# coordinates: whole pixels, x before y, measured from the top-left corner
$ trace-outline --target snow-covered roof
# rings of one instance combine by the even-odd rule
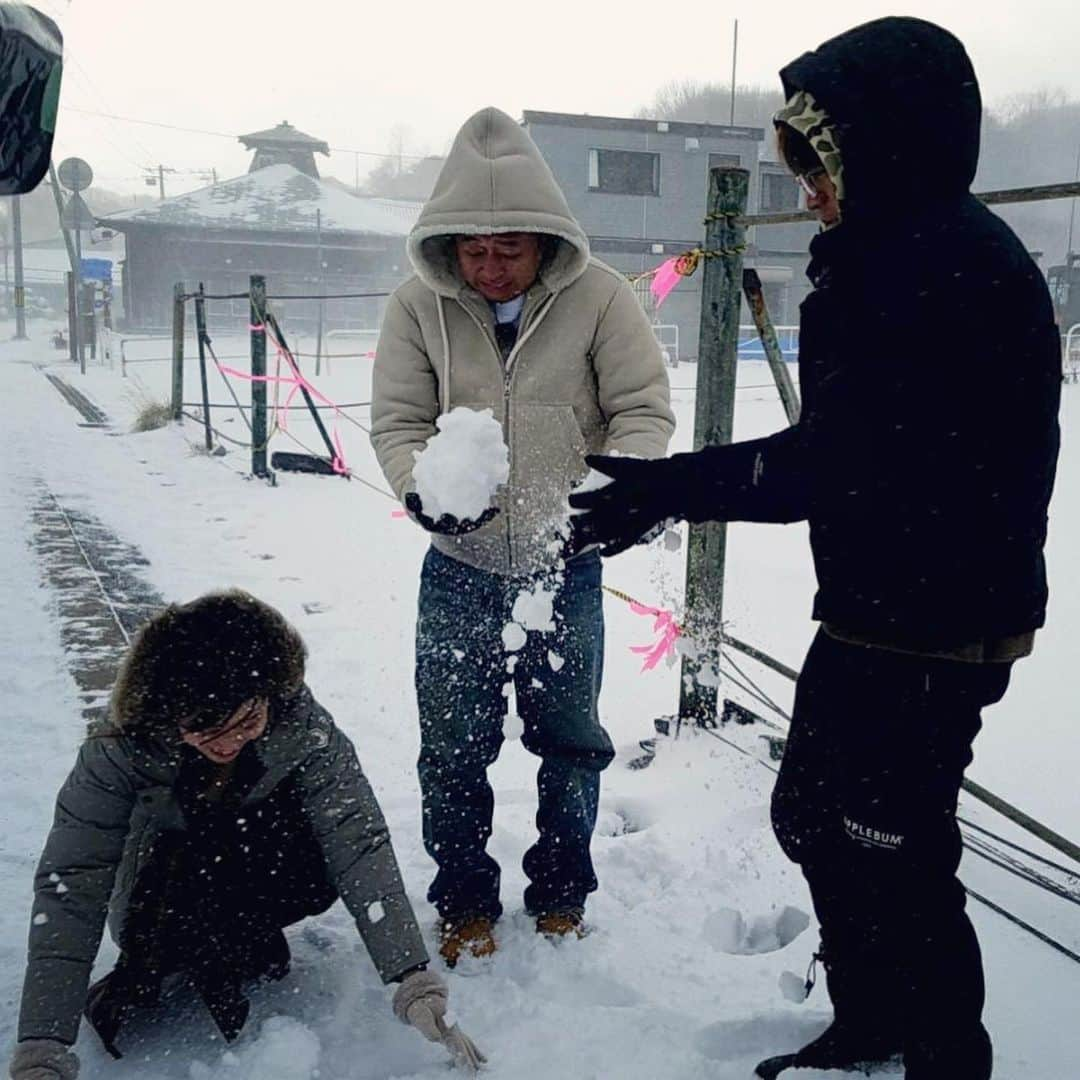
[[[116,213],[100,218],[101,222],[122,230],[127,225],[163,226],[268,232],[307,233],[316,228],[316,210],[321,211],[321,227],[324,232],[399,237],[408,234],[410,224],[406,217],[372,199],[354,195],[303,173],[287,163],[264,168],[240,177],[159,202],[151,206]]]
[[[368,196],[368,200],[372,205],[382,208],[392,215],[410,230],[416,223],[424,204],[422,201],[401,199],[378,196]]]
[[[300,131],[284,120],[275,127],[261,131],[238,136],[239,141],[250,150],[260,146],[307,149],[329,155],[329,146],[327,142]]]

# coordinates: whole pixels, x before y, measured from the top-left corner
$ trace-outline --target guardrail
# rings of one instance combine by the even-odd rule
[[[1066,334],[1064,343],[1062,360],[1063,374],[1063,381],[1076,383],[1080,381],[1080,322],[1070,327]]]

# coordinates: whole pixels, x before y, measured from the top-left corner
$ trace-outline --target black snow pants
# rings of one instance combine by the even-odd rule
[[[203,1000],[226,1040],[238,1036],[250,1011],[243,985],[257,978],[280,979],[289,971],[290,953],[281,928],[326,910],[337,898],[318,843],[305,818],[290,782],[284,783],[263,802],[239,809],[230,801],[218,806],[187,807],[188,830],[160,833],[135,882],[120,937],[121,955],[114,970],[90,988],[85,1014],[111,1054],[120,1058],[116,1038],[137,1007],[157,1005],[165,977],[183,974]]]
[[[965,892],[956,875],[963,846],[955,816],[959,790],[981,722],[981,709],[1004,696],[1011,664],[976,664],[904,654],[841,642],[820,631],[808,654],[797,687],[791,731],[772,801],[773,828],[785,853],[800,866],[808,882],[821,928],[823,959],[837,1023],[874,1036],[903,1052],[909,1080],[986,1080],[991,1074],[992,1050],[981,1021],[984,985],[979,943],[965,911]]]

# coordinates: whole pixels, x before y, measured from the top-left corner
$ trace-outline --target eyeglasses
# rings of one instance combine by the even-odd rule
[[[820,194],[816,181],[819,177],[827,175],[825,168],[816,168],[809,171],[795,174],[795,178],[802,189],[810,198]]]

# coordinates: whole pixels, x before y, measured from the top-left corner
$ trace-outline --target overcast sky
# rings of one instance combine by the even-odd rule
[[[216,168],[221,179],[244,173],[251,157],[234,136],[272,126],[283,119],[345,151],[319,161],[323,171],[351,182],[391,150],[414,154],[443,153],[457,128],[474,110],[491,103],[518,117],[524,108],[624,116],[650,101],[658,87],[674,79],[730,80],[733,19],[739,19],[739,82],[777,85],[776,72],[785,62],[845,28],[884,14],[911,14],[931,18],[958,34],[972,55],[988,103],[1040,88],[1059,88],[1080,99],[1080,3],[1073,0],[942,0],[897,5],[864,0],[781,0],[736,4],[705,0],[612,3],[607,0],[534,0],[530,3],[367,0],[261,0],[37,0],[64,29],[66,64],[56,156],[81,155],[93,165],[102,186],[152,194],[141,179],[145,166],[162,164],[180,171],[165,178],[169,194],[202,185],[195,171]],[[106,113],[219,134],[194,134],[87,114]]]

